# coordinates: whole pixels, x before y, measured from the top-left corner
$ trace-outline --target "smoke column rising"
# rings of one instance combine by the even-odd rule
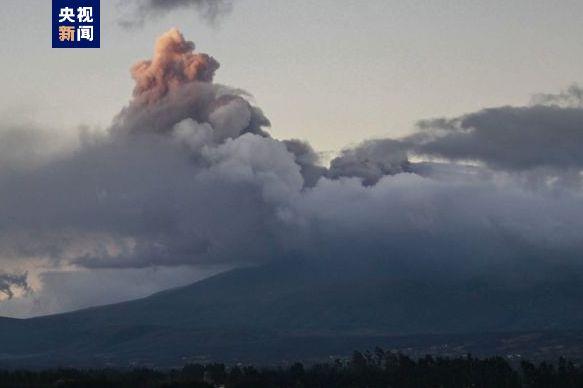
[[[220,64],[209,55],[195,52],[195,46],[174,29],[159,37],[152,59],[138,62],[131,70],[136,83],[131,101],[115,118],[106,135],[84,135],[75,151],[54,156],[27,168],[9,160],[0,166],[0,259],[7,264],[37,263],[49,268],[110,269],[194,266],[204,264],[239,266],[289,258],[378,263],[395,274],[445,280],[455,277],[488,274],[497,278],[514,275],[513,268],[535,263],[568,268],[572,272],[581,271],[583,204],[579,158],[573,156],[569,144],[581,141],[583,116],[581,108],[540,105],[494,108],[452,119],[445,118],[420,123],[417,132],[400,139],[373,139],[342,151],[328,166],[321,165],[315,150],[305,141],[273,139],[268,133],[269,121],[260,109],[251,103],[246,92],[212,82]],[[13,142],[13,147],[41,147],[45,143],[28,139]],[[553,146],[538,158],[540,141]],[[545,277],[547,272],[533,270],[532,278]],[[513,149],[503,147],[512,138]]]

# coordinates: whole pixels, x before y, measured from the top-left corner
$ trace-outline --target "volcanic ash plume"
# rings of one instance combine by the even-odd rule
[[[269,125],[269,121],[258,108],[252,106],[245,97],[244,92],[213,83],[214,74],[220,65],[213,57],[203,53],[196,53],[194,42],[186,41],[178,29],[171,29],[156,41],[153,59],[139,62],[132,67],[131,73],[136,83],[134,88],[132,101],[115,119],[112,131],[117,132],[132,133],[136,132],[167,133],[171,131],[173,126],[183,120],[190,119],[200,123],[209,123],[213,125],[216,137],[220,140],[246,133],[266,134],[260,127]]]
[[[1,268],[22,268],[22,262],[38,262],[55,268],[75,266],[87,269],[165,267],[206,264],[245,265],[290,258],[380,262],[394,274],[422,278],[473,276],[487,269],[493,274],[512,274],[512,269],[525,267],[525,260],[549,261],[582,273],[583,198],[580,191],[582,156],[574,151],[583,140],[583,109],[577,107],[541,106],[489,109],[452,120],[442,119],[420,124],[420,130],[406,138],[370,140],[342,152],[326,167],[319,165],[318,154],[306,141],[274,139],[264,129],[270,123],[244,92],[214,82],[219,63],[209,55],[194,52],[194,45],[173,28],[157,41],[152,59],[140,62],[131,69],[136,83],[131,101],[116,117],[107,135],[82,142],[73,153],[36,152],[48,143],[33,130],[26,136],[12,136],[13,131],[0,131],[0,144],[11,145],[0,159],[0,258]],[[0,277],[0,293],[7,297],[25,287],[22,278]],[[22,163],[21,154],[43,156],[33,163]],[[479,163],[464,164],[464,159]]]
[[[160,37],[155,46],[155,51],[153,59],[139,62],[132,67],[131,73],[136,83],[134,90],[134,103],[151,104],[157,102],[171,90],[176,89],[186,83],[195,81],[206,82],[212,82],[215,72],[220,66],[216,60],[207,54],[194,53],[195,46],[193,42],[186,41],[178,29],[172,29]]]

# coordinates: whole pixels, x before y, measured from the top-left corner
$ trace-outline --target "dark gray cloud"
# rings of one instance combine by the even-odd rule
[[[19,290],[24,293],[30,293],[31,289],[28,283],[27,278],[27,273],[19,274],[12,274],[0,273],[0,294],[2,294],[8,299],[12,299],[14,296],[15,290]]]
[[[279,141],[268,134],[269,121],[243,91],[212,83],[219,62],[195,51],[177,30],[171,30],[159,40],[153,59],[134,66],[135,95],[104,135],[83,134],[74,150],[53,153],[25,166],[15,151],[0,164],[0,261],[9,264],[42,261],[44,266],[118,270],[208,264],[241,265],[290,258],[367,261],[397,273],[401,272],[429,278],[438,277],[511,274],[524,267],[535,268],[533,262],[581,271],[583,208],[580,185],[569,185],[559,178],[567,171],[580,172],[579,139],[583,116],[579,108],[544,105],[487,109],[458,118],[422,122],[418,133],[403,139],[370,140],[341,152],[326,168],[308,143],[297,140]],[[44,147],[43,137],[32,129],[27,136],[16,137],[8,131],[2,136],[11,136],[11,149],[35,153]],[[544,169],[544,179],[555,179],[561,191],[526,185],[520,177],[524,171]],[[440,162],[416,159],[429,156],[448,160]],[[480,165],[463,165],[464,160],[478,161]]]
[[[340,156],[334,158],[331,162],[329,171],[327,175],[333,179],[341,177],[356,177],[362,179],[363,184],[368,185],[373,185],[379,181],[382,177],[389,175],[393,175],[410,171],[411,164],[408,159],[407,146],[402,141],[389,139],[367,141],[353,148],[343,150]]]
[[[298,166],[300,166],[300,172],[302,175],[304,182],[304,186],[313,187],[321,177],[325,176],[328,170],[321,165],[320,157],[314,150],[308,142],[295,139],[290,140],[284,140],[283,143],[289,152],[294,155],[295,161]]]
[[[575,169],[580,170],[583,166],[583,155],[580,151],[583,146],[583,108],[562,107],[554,105],[535,105],[523,107],[504,107],[487,109],[452,119],[442,119],[423,121],[418,124],[422,131],[411,138],[416,143],[413,149],[418,153],[455,161],[470,161],[481,162],[493,168],[514,171],[523,171],[541,168],[548,168],[562,171]]]
[[[47,128],[42,129],[30,124],[22,124],[16,125],[4,124],[0,124],[0,165],[9,165],[16,169],[30,170],[41,165],[54,158],[63,156],[75,146],[75,139],[65,136],[54,137],[54,132]]]
[[[125,8],[124,16],[119,20],[119,24],[124,27],[129,28],[142,27],[146,21],[158,18],[167,14],[172,11],[182,9],[191,9],[195,11],[205,20],[211,23],[216,23],[219,18],[231,11],[232,7],[232,0],[125,0],[119,5]]]
[[[535,95],[532,99],[532,105],[552,105],[564,107],[583,107],[583,88],[576,84],[574,84],[565,90],[559,93],[543,93]]]

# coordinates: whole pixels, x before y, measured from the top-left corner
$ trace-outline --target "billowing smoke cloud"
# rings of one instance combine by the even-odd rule
[[[421,121],[418,125],[420,131],[406,139],[407,146],[409,150],[421,155],[446,159],[452,161],[465,161],[482,163],[493,169],[508,171],[546,173],[545,175],[562,175],[569,174],[577,177],[583,166],[583,157],[580,150],[583,145],[583,119],[582,90],[577,86],[572,86],[567,90],[558,94],[541,94],[534,97],[532,106],[514,107],[509,106],[487,109],[451,119],[443,118]]]
[[[411,165],[408,159],[407,150],[400,141],[389,139],[366,141],[355,148],[344,150],[341,155],[332,160],[328,176],[332,178],[347,177],[356,177],[362,179],[363,184],[368,185],[373,185],[386,175],[393,175],[411,171]]]
[[[270,124],[259,108],[252,106],[245,98],[245,92],[212,83],[215,71],[219,68],[219,63],[208,55],[194,52],[194,43],[185,40],[182,34],[177,29],[172,29],[160,37],[156,44],[153,59],[139,62],[132,67],[132,75],[136,82],[131,103],[116,117],[112,130],[116,133],[148,132],[153,133],[172,132],[174,125],[186,119],[193,119],[213,126],[213,137],[218,141],[245,133],[255,133],[268,136],[261,128]]]
[[[300,168],[300,172],[303,178],[305,186],[313,187],[319,179],[327,174],[327,169],[320,165],[320,157],[314,150],[309,143],[300,140],[294,139],[292,140],[285,140],[283,141],[288,151],[295,157],[295,162]]]
[[[516,273],[517,268],[561,267],[573,272],[581,271],[583,204],[580,184],[564,184],[567,170],[572,180],[581,181],[581,129],[583,125],[583,109],[550,104],[489,109],[455,118],[421,122],[419,131],[405,138],[370,140],[341,152],[328,166],[322,165],[317,153],[306,141],[273,139],[267,132],[269,121],[243,91],[212,82],[219,63],[210,56],[194,52],[194,44],[185,40],[178,30],[172,30],[160,37],[152,60],[139,62],[132,71],[136,84],[130,104],[119,113],[106,135],[85,134],[74,151],[43,158],[37,163],[23,167],[17,159],[0,164],[0,258],[5,263],[35,261],[52,268],[72,267],[93,269],[171,267],[208,263],[234,266],[288,258],[370,262],[391,273],[431,278],[488,274],[495,276]],[[525,185],[521,175],[526,171],[542,175],[542,186]],[[25,138],[12,142],[12,147],[41,147],[43,143]],[[531,276],[545,276],[545,270]]]
[[[583,88],[576,84],[572,85],[566,90],[556,94],[543,93],[535,95],[532,100],[533,105],[551,105],[565,107],[570,107],[579,108],[583,107]]]
[[[4,299],[13,299],[16,290],[26,294],[31,292],[31,289],[28,284],[27,279],[27,273],[19,274],[12,274],[0,273],[0,295],[4,295]]]
[[[184,84],[196,81],[203,82],[212,82],[215,72],[219,67],[219,63],[213,58],[208,55],[193,52],[195,47],[193,42],[186,41],[181,33],[175,28],[160,37],[156,45],[153,59],[142,61],[133,66],[131,73],[136,83],[133,104],[144,105],[151,105],[157,103],[164,97]]]
[[[550,168],[560,170],[574,169],[578,171],[583,167],[583,156],[580,151],[583,144],[583,108],[564,108],[557,106],[536,105],[529,107],[505,107],[488,109],[453,119],[443,119],[424,121],[419,126],[427,132],[418,135],[418,145],[416,149],[419,153],[457,161],[477,161],[497,169],[525,171],[540,168]]]
[[[128,28],[143,26],[146,21],[163,16],[174,10],[183,9],[193,9],[205,20],[211,23],[216,23],[220,17],[230,12],[232,8],[232,0],[124,0],[122,5],[127,8],[124,17],[118,22],[122,26]]]
[[[56,265],[73,264],[89,267],[140,267],[210,262],[214,263],[264,260],[275,251],[274,233],[277,229],[276,202],[301,190],[303,181],[300,169],[283,143],[270,138],[262,128],[269,123],[260,110],[249,103],[244,92],[212,83],[213,74],[219,65],[209,55],[194,53],[194,43],[185,41],[180,31],[171,30],[158,40],[153,60],[140,62],[133,67],[132,73],[136,81],[133,98],[117,117],[106,136],[83,135],[80,147],[70,155],[46,163],[32,170],[15,169],[11,164],[0,166],[0,210],[7,222],[1,223],[0,249],[4,258],[39,259]]]

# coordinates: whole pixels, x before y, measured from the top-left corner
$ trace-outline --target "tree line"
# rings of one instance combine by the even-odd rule
[[[477,358],[470,356],[452,358],[427,356],[418,359],[414,359],[402,354],[390,352],[378,348],[372,352],[354,352],[349,360],[337,360],[333,362],[313,364],[308,366],[298,363],[285,367],[227,366],[221,363],[189,364],[180,369],[166,370],[144,369],[125,370],[119,369],[59,369],[43,371],[0,371],[0,387],[137,387],[250,388],[270,387],[279,388],[321,387],[326,388],[469,388],[542,388],[583,387],[583,367],[562,358],[555,363],[543,362],[536,364],[525,360],[513,368],[503,357]]]

